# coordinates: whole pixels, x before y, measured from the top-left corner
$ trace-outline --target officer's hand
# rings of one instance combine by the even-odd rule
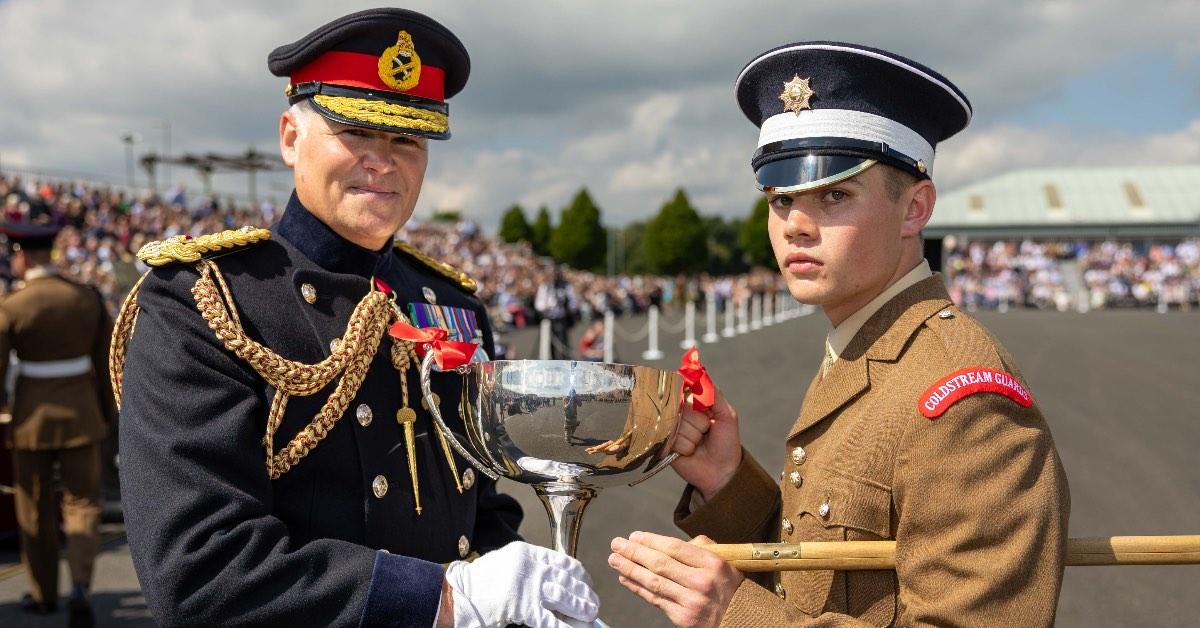
[[[609,558],[609,565],[619,573],[618,581],[635,594],[663,611],[675,626],[712,627],[718,626],[735,592],[744,580],[744,576],[715,554],[700,548],[713,542],[705,536],[696,537],[691,544],[674,538],[643,532],[634,532],[629,539],[615,538],[611,545],[614,552]]]
[[[741,462],[742,452],[736,412],[719,389],[716,389],[714,406],[706,413],[696,411],[686,402],[671,449],[681,455],[671,466],[683,479],[699,490],[705,498],[709,499],[729,481]]]
[[[589,625],[598,617],[599,600],[592,588],[592,581],[579,561],[556,551],[522,542],[512,542],[469,563],[461,561],[451,562],[446,571],[446,581],[452,589],[455,628],[477,628],[515,624],[538,628],[566,628],[570,626]]]

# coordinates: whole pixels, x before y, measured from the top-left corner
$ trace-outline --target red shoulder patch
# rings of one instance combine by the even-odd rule
[[[1031,395],[1012,375],[1002,371],[983,367],[967,367],[953,373],[934,384],[925,391],[918,400],[918,408],[922,415],[931,420],[940,416],[959,400],[974,394],[986,392],[1001,394],[1011,399],[1023,407],[1029,408],[1033,403]]]

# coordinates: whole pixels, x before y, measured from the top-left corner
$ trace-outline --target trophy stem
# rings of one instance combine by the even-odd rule
[[[590,501],[596,494],[595,489],[573,484],[554,482],[534,484],[535,492],[544,505],[550,522],[553,538],[553,549],[575,558],[583,513]]]

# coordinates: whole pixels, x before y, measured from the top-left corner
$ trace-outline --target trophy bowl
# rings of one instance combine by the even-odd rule
[[[459,442],[446,425],[431,397],[430,382],[434,353],[430,351],[421,364],[421,387],[437,426],[458,453],[490,478],[505,477],[532,486],[548,511],[556,550],[574,556],[584,509],[600,489],[623,484],[634,486],[669,465],[678,454],[667,455],[669,445],[675,434],[681,409],[682,377],[677,373],[644,366],[567,360],[524,360],[473,362],[454,370],[462,375],[461,412],[466,429],[466,443]]]

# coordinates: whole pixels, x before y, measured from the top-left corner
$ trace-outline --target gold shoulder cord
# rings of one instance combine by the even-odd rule
[[[395,320],[406,319],[394,299],[373,287],[355,308],[340,343],[329,357],[315,364],[307,364],[286,359],[250,338],[243,329],[230,290],[215,262],[203,258],[193,264],[201,274],[191,291],[201,315],[225,347],[250,365],[276,391],[269,410],[264,438],[268,475],[273,480],[279,478],[301,460],[328,434],[359,390],[387,328]],[[421,513],[416,459],[414,425],[417,415],[410,407],[406,373],[417,360],[412,342],[393,340],[390,358],[400,377],[403,407],[397,412],[397,421],[403,426],[417,514]],[[282,421],[290,395],[308,396],[322,390],[338,375],[342,377],[313,420],[276,454],[274,450],[274,435]],[[142,276],[128,295],[115,322],[110,352],[110,377],[118,405],[122,394],[122,371],[129,340],[135,327],[138,311],[136,296],[146,275]],[[454,459],[443,434],[437,432],[447,464],[461,494],[462,489]]]

